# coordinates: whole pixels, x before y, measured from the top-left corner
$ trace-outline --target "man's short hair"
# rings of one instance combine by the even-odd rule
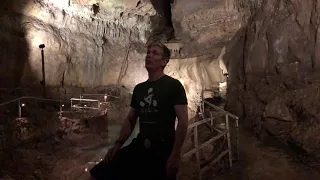
[[[154,43],[150,43],[147,48],[149,49],[151,47],[155,47],[153,46],[159,47],[161,48],[163,53],[162,58],[168,60],[170,60],[171,54],[171,53],[168,47],[161,43],[157,42],[152,42]]]

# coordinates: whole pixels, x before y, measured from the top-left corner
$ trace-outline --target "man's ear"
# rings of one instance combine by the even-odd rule
[[[164,66],[166,66],[168,64],[169,60],[170,59],[163,59],[162,64]]]

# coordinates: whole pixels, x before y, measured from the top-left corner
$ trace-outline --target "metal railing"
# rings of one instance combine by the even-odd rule
[[[107,102],[107,100],[109,97],[121,100],[121,97],[116,96],[105,93],[102,94],[81,94],[80,93],[79,98],[72,98],[70,99],[71,103],[71,108],[84,109],[100,109],[100,104],[101,106],[102,102]],[[97,104],[97,106],[95,107],[89,107],[86,105],[82,106],[78,106],[73,103],[73,101],[79,101],[80,103],[85,102],[96,102]],[[92,96],[96,98],[96,99],[87,98],[83,98],[86,96]],[[98,97],[103,97],[104,101],[100,101],[99,99],[101,99]]]
[[[199,178],[202,179],[202,175],[208,170],[210,169],[210,167],[220,161],[224,156],[228,154],[229,166],[231,169],[232,165],[232,160],[236,160],[239,158],[238,143],[238,132],[239,134],[238,127],[238,117],[204,100],[203,99],[203,103],[208,105],[214,109],[219,111],[218,115],[214,117],[206,118],[202,120],[189,125],[188,130],[194,129],[194,148],[190,150],[183,155],[183,157],[187,157],[193,154],[195,154],[197,163],[200,170]],[[228,148],[220,153],[217,157],[207,164],[205,166],[201,167],[202,166],[200,160],[200,150],[217,140],[221,139],[222,138],[227,138],[227,142]],[[219,134],[215,136],[206,141],[201,144],[199,144],[198,135],[198,126],[203,124],[207,124],[210,123],[213,128],[213,126],[213,120],[222,117],[225,116],[225,129],[223,130],[219,130],[215,128],[212,129],[216,130]],[[230,117],[236,120],[235,127],[237,132],[236,136],[236,140],[237,158],[233,159],[232,153],[231,142],[229,122],[229,117]]]
[[[24,108],[25,104],[21,102],[22,100],[27,99],[39,100],[44,101],[59,102],[60,104],[60,112],[62,111],[62,107],[64,107],[64,106],[63,102],[68,103],[68,101],[58,100],[42,98],[29,96],[25,96],[18,98],[2,103],[0,103],[0,106],[4,106],[12,103],[16,103],[17,101],[18,105],[18,117],[21,118],[22,108],[23,106]]]
[[[120,99],[120,97],[108,94],[104,93],[105,94],[80,94],[80,98],[83,98],[85,96],[96,96],[98,100],[99,96],[104,96],[104,99],[107,99],[108,97],[117,98],[115,99]]]
[[[82,109],[99,109],[100,107],[100,101],[95,99],[89,99],[75,98],[71,98],[70,100],[71,104],[71,108]],[[88,107],[87,104],[84,104],[84,106],[80,106],[73,103],[75,101],[80,101],[80,103],[85,102],[92,102],[97,103],[97,107]]]
[[[121,97],[116,96],[105,93],[103,94],[79,94],[80,98],[70,98],[71,108],[84,109],[99,109],[101,104],[101,101],[97,100],[99,99],[99,95],[100,97],[102,96],[104,97],[104,101],[106,102],[108,97],[116,98],[117,99],[121,99]],[[39,100],[44,101],[59,102],[60,104],[60,114],[62,111],[62,109],[65,105],[62,103],[67,103],[70,101],[52,99],[36,97],[32,96],[23,96],[18,98],[1,103],[0,102],[0,107],[3,106],[13,103],[17,102],[18,104],[18,117],[21,118],[22,111],[22,107],[26,106],[25,105],[25,103],[21,102],[22,100],[27,99]],[[79,106],[73,103],[73,101],[78,101],[83,102],[81,101],[89,102],[93,102],[97,103],[97,107],[87,107],[85,104],[82,108],[82,106]],[[82,98],[85,96],[95,96],[98,98],[96,99],[86,99]]]

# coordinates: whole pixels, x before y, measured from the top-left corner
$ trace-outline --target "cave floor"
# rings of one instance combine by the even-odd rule
[[[68,180],[89,180],[89,174],[86,170],[88,170],[96,163],[101,160],[110,146],[110,142],[114,141],[120,130],[120,124],[110,125],[108,141],[101,143],[104,140],[98,137],[91,136],[81,137],[81,144],[75,141],[57,140],[50,139],[43,143],[43,142],[22,148],[16,150],[12,160],[12,164],[6,164],[6,168],[2,168],[4,174],[9,174],[2,179],[8,180],[17,179],[41,179],[55,180],[59,179]],[[286,150],[278,147],[267,146],[247,132],[241,129],[239,142],[240,148],[240,161],[234,162],[234,166],[230,170],[219,176],[213,178],[211,177],[204,179],[225,180],[301,180],[307,179],[314,180],[320,179],[320,173],[298,162],[294,156]],[[127,145],[135,135],[134,133],[127,142]],[[86,143],[85,138],[90,143]]]
[[[320,179],[320,173],[314,169],[311,168],[299,162],[295,154],[291,151],[271,142],[263,144],[261,141],[254,137],[248,132],[242,130],[240,131],[239,146],[239,152],[240,156],[239,161],[235,162],[233,167],[227,172],[217,177],[213,178],[215,180],[306,180],[304,179],[312,180],[316,180]]]
[[[89,175],[88,170],[103,158],[111,144],[113,144],[119,133],[121,128],[120,124],[114,124],[109,126],[109,132],[107,138],[103,136],[91,133],[74,134],[74,135],[62,138],[58,136],[48,138],[23,145],[13,150],[8,155],[7,153],[6,161],[0,162],[0,180],[18,180],[22,179],[27,180],[80,180],[89,179]],[[130,142],[134,135],[134,133],[126,143]]]

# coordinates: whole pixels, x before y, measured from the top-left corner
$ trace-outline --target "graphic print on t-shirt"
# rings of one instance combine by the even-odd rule
[[[160,110],[157,110],[157,106],[158,104],[156,100],[154,100],[153,88],[149,88],[147,94],[146,98],[145,96],[143,100],[144,101],[140,101],[141,112],[157,112]]]

